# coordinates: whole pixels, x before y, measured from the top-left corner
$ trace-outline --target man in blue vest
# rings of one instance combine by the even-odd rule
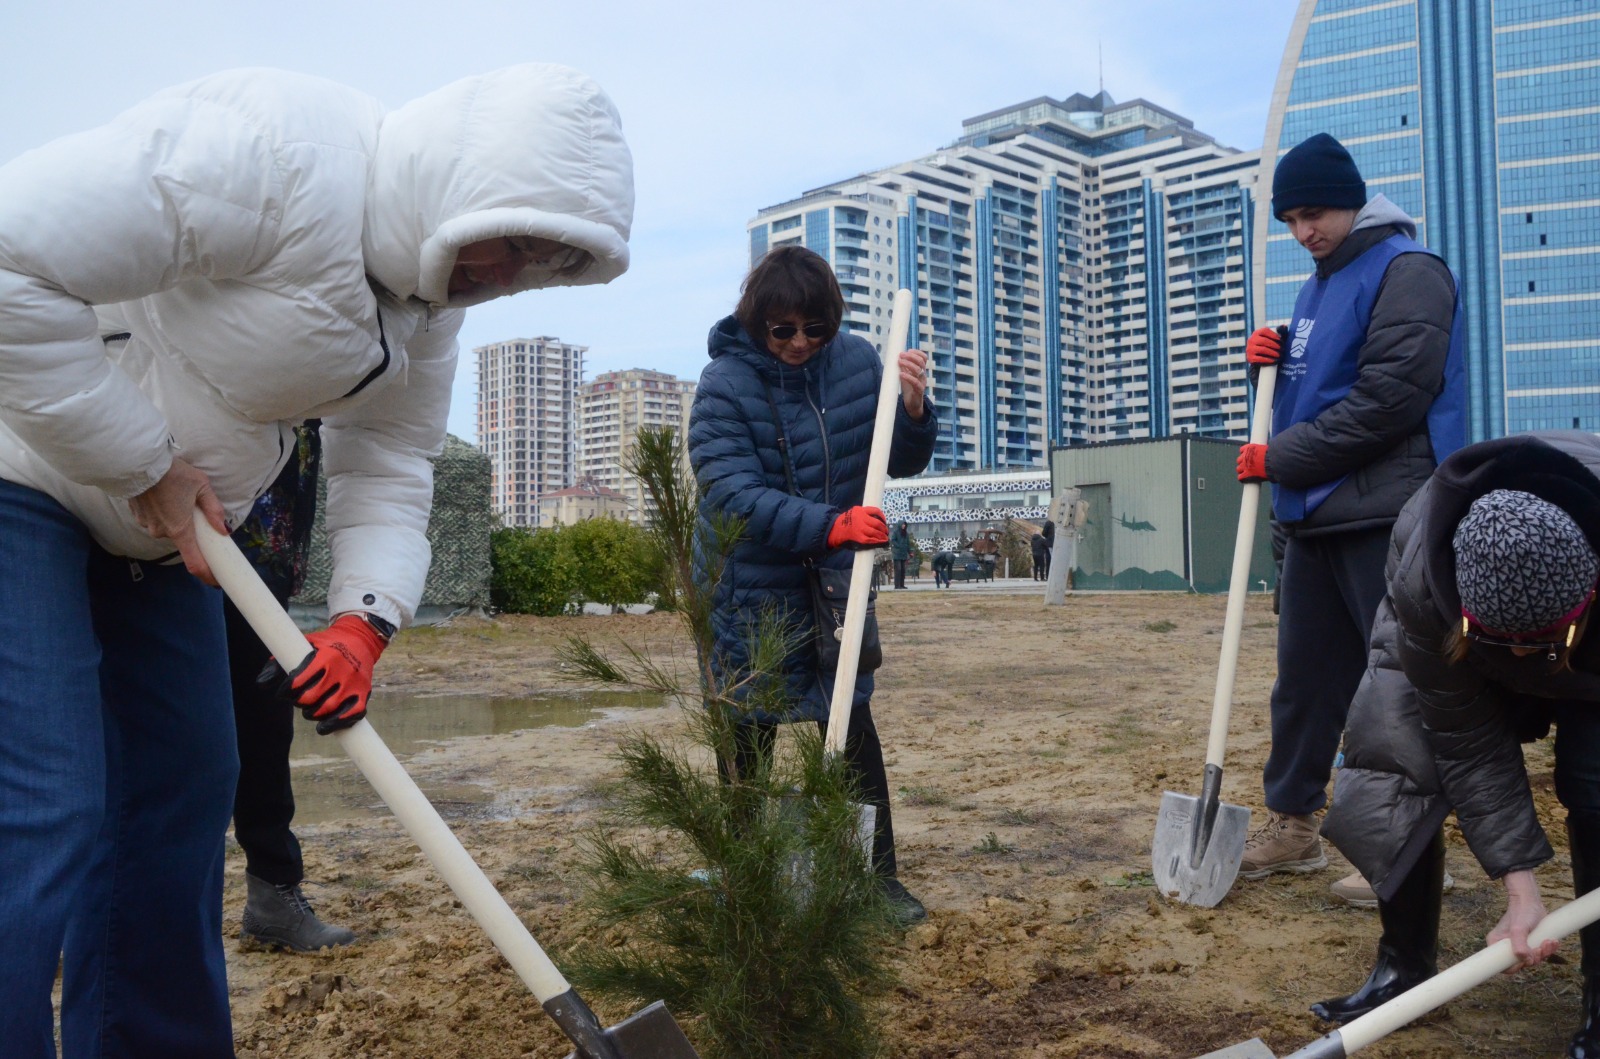
[[[1286,536],[1281,582],[1277,680],[1271,696],[1272,747],[1263,773],[1267,819],[1248,841],[1239,874],[1245,878],[1322,869],[1327,864],[1319,832],[1326,791],[1349,704],[1365,670],[1371,627],[1385,591],[1384,569],[1391,528],[1402,506],[1446,456],[1465,443],[1465,384],[1459,287],[1444,261],[1415,241],[1416,223],[1381,194],[1368,200],[1364,181],[1347,149],[1323,132],[1297,145],[1280,160],[1273,178],[1273,213],[1314,259],[1315,271],[1300,291],[1288,329],[1261,328],[1250,336],[1245,351],[1253,373],[1266,364],[1279,365],[1270,439],[1266,445],[1245,444],[1237,460],[1241,482],[1273,482],[1273,514]],[[1372,893],[1358,875],[1335,884],[1340,896],[1364,902]]]

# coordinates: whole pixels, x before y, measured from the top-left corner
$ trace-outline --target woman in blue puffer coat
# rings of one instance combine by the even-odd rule
[[[852,549],[886,546],[889,529],[881,509],[861,506],[883,363],[865,338],[839,332],[845,304],[837,281],[823,257],[797,246],[774,248],[748,274],[736,312],[715,324],[709,336],[710,363],[700,377],[689,425],[689,456],[703,494],[702,519],[718,512],[744,521],[744,535],[728,557],[714,593],[714,663],[735,672],[749,665],[746,636],[763,615],[775,609],[787,615],[800,638],[783,667],[792,707],[780,717],[754,711],[741,746],[756,754],[770,747],[777,723],[806,720],[826,725],[832,686],[811,645],[813,626],[805,563],[848,569]],[[898,881],[883,754],[870,711],[873,675],[858,674],[845,759],[864,796],[878,811],[872,863],[902,921],[919,920],[926,912]],[[939,424],[926,394],[927,356],[909,349],[899,357],[902,399],[896,413],[888,473],[896,478],[914,475],[927,467]]]

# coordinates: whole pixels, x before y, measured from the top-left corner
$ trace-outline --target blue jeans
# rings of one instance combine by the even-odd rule
[[[100,550],[77,519],[43,493],[0,480],[0,968],[0,1051],[16,1059],[54,1057],[51,990],[59,958],[63,977],[62,1042],[67,1059],[119,1059],[158,1055],[172,1059],[218,1059],[234,1055],[222,943],[221,898],[225,832],[231,812],[237,764],[220,593],[197,581],[181,567],[129,562]]]

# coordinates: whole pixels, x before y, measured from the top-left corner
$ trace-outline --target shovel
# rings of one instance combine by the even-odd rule
[[[1262,483],[1244,483],[1243,487],[1201,795],[1197,798],[1168,791],[1162,795],[1152,847],[1153,878],[1161,892],[1181,902],[1202,907],[1215,907],[1226,895],[1237,877],[1247,836],[1250,814],[1247,808],[1221,802],[1222,769]],[[1268,438],[1277,365],[1266,365],[1259,371],[1255,408],[1250,435],[1251,444],[1264,444]]]
[[[854,553],[850,587],[842,629],[840,659],[834,678],[824,750],[830,755],[842,755],[847,742],[875,552],[864,548]],[[884,368],[879,392],[862,505],[881,508],[894,427],[897,403],[901,398],[898,357],[906,348],[911,316],[914,309],[911,291],[902,288],[895,295],[891,310],[890,333],[884,356]],[[857,804],[858,834],[870,862],[875,828],[875,806]]]
[[[568,1059],[700,1059],[662,1002],[653,1003],[613,1027],[604,1028],[459,842],[366,719],[336,733],[336,738],[441,876],[577,1049]],[[197,509],[195,523],[199,546],[220,586],[286,671],[313,651],[309,643],[274,598],[231,538],[217,533]]]
[[[1393,999],[1298,1050],[1283,1059],[1343,1059],[1436,1008],[1505,971],[1516,963],[1509,939],[1502,939]],[[1529,945],[1536,947],[1547,940],[1562,938],[1600,919],[1600,890],[1593,890],[1555,910],[1544,918],[1529,935]],[[1198,1059],[1278,1059],[1259,1038],[1212,1052]]]

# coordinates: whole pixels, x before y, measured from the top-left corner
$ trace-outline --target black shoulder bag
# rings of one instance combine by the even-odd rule
[[[827,673],[837,672],[841,650],[852,570],[820,566],[808,557],[804,565],[815,625],[814,645],[819,669]],[[880,667],[883,659],[875,608],[876,588],[869,590],[867,607],[861,640],[857,674],[869,673]],[[791,463],[784,426],[768,379],[761,378],[777,432],[777,443],[790,495],[799,496]]]

